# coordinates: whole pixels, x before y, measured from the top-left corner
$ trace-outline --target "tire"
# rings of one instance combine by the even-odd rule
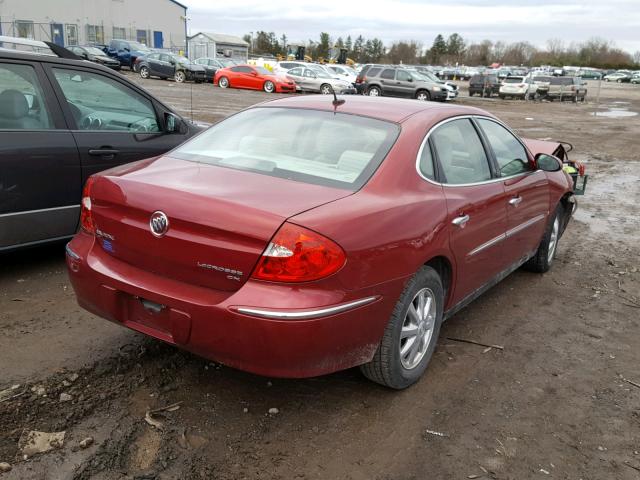
[[[183,83],[186,79],[186,74],[182,71],[177,71],[174,76],[174,79],[176,83]]]
[[[324,95],[328,95],[332,94],[332,89],[331,85],[327,84],[322,84],[319,89],[320,93]]]
[[[360,367],[363,374],[372,381],[393,389],[404,389],[418,381],[424,373],[436,347],[443,315],[444,293],[442,282],[436,271],[432,267],[423,266],[406,285],[393,311],[373,359]],[[418,328],[415,316],[408,311],[411,307],[414,313],[422,295],[426,302],[431,299],[430,308]],[[413,328],[417,335],[402,337],[403,329],[406,333],[407,327]],[[401,354],[401,349],[407,349],[405,355]],[[410,347],[416,345],[416,350]]]
[[[499,95],[499,98],[504,100],[506,98],[505,95]]]
[[[415,95],[415,99],[422,101],[430,101],[431,97],[429,92],[425,90],[418,90]]]
[[[623,80],[619,79],[615,82],[618,83],[622,83],[622,81]]]
[[[218,86],[221,88],[226,88],[230,87],[230,84],[228,78],[223,76],[218,80]]]
[[[275,86],[272,81],[269,81],[269,80],[265,82],[263,86],[263,90],[267,93],[274,93],[275,91]]]
[[[605,82],[609,82],[611,80],[608,79],[604,79]]]
[[[150,78],[150,72],[148,67],[144,66],[143,65],[140,69],[139,73],[141,77],[141,78],[146,79]]]
[[[375,86],[373,86],[368,89],[367,94],[369,96],[381,96],[382,93],[379,87]]]
[[[563,215],[563,207],[558,205],[552,218],[546,228],[541,242],[534,256],[525,263],[523,268],[532,272],[543,273],[547,272],[551,267],[557,251],[557,247],[561,232],[561,226]]]
[[[167,77],[160,77],[161,80],[167,80]]]
[[[475,92],[469,91],[469,96],[472,97],[475,95]]]

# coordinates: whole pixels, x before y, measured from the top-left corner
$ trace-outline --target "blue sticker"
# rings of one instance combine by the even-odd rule
[[[112,244],[109,240],[103,239],[102,240],[102,245],[104,250],[110,253],[114,253],[114,248]]]

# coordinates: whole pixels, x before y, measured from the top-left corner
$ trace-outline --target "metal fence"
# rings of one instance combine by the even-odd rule
[[[145,29],[114,27],[103,25],[78,24],[68,23],[41,23],[22,21],[0,22],[0,35],[32,39],[42,41],[49,41],[64,46],[92,44],[107,44],[113,39],[119,39],[137,41],[154,49],[156,40],[154,36],[157,32]],[[170,51],[174,53],[186,53],[186,40],[183,35],[176,39],[170,34],[168,39],[162,35],[163,50]]]

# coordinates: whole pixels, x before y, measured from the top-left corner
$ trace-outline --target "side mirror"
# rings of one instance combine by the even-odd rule
[[[535,165],[538,169],[549,172],[553,172],[558,171],[562,169],[562,161],[558,158],[552,155],[540,153],[535,156]]]
[[[252,70],[251,73],[252,76],[256,76],[258,75],[257,72]]]
[[[130,49],[127,47],[126,46],[123,50],[126,52],[130,52]]]
[[[413,82],[413,78],[411,77],[409,77],[408,80],[408,82]]]
[[[165,112],[164,118],[165,120],[165,133],[175,133],[179,132],[181,119],[174,114],[170,112]]]

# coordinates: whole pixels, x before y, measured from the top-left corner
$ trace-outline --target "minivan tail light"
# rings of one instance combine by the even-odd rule
[[[81,205],[80,226],[83,231],[91,235],[95,234],[95,225],[93,221],[92,212],[91,192],[92,186],[95,180],[94,177],[89,177],[86,182],[83,189],[82,196]]]
[[[285,222],[277,232],[263,253],[252,275],[253,279],[278,282],[307,282],[324,278],[338,271],[345,264],[346,258],[344,250],[333,241],[313,231],[297,225]]]

